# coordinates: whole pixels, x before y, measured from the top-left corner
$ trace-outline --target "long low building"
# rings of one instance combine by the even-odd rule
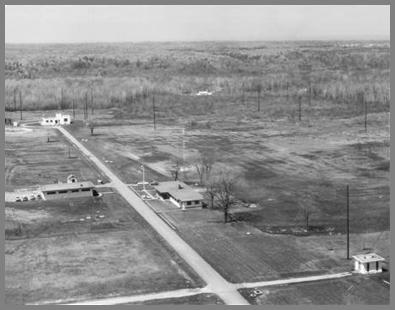
[[[41,125],[44,126],[65,125],[70,125],[71,123],[71,119],[70,115],[63,114],[59,113],[56,113],[55,117],[43,118],[42,117]]]
[[[158,186],[153,186],[162,199],[169,200],[178,207],[184,210],[187,208],[191,208],[202,207],[202,202],[204,198],[202,195],[184,183],[179,181],[171,181],[167,182],[161,182]]]
[[[82,197],[99,196],[97,192],[93,183],[88,181],[86,182],[59,183],[40,186],[40,190],[43,195],[45,200],[61,199]]]

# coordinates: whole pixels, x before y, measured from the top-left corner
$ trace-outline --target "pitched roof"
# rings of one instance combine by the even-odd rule
[[[160,193],[168,193],[173,197],[181,201],[191,201],[202,200],[203,196],[199,193],[184,183],[179,181],[170,181],[166,182],[162,182],[158,185],[153,187]]]
[[[66,183],[59,183],[51,184],[40,186],[40,190],[43,191],[50,191],[65,190],[81,188],[93,188],[94,186],[94,184],[92,182],[88,181],[84,182]]]
[[[368,254],[361,254],[353,256],[354,259],[362,263],[373,262],[379,261],[383,261],[386,260],[382,257],[374,253],[370,253]]]

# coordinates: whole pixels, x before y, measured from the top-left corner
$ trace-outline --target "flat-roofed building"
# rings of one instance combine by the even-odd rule
[[[204,198],[202,195],[184,183],[179,181],[170,181],[166,182],[162,182],[155,186],[154,187],[157,192],[160,196],[162,198],[170,201],[178,207],[184,210],[187,208],[191,208],[202,207],[202,202]]]
[[[59,113],[58,113],[54,116],[56,117],[42,118],[41,125],[45,126],[64,125],[70,125],[71,123],[71,117],[72,116]]]
[[[382,272],[382,263],[386,260],[382,257],[374,253],[371,253],[367,254],[361,254],[353,256],[354,262],[354,271],[363,274],[377,273]]]
[[[43,195],[45,200],[60,199],[74,198],[81,197],[98,196],[98,194],[93,183],[89,181],[85,182],[63,183],[58,183],[40,186],[40,190]]]

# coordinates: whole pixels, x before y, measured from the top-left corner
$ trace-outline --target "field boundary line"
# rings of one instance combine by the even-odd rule
[[[253,288],[258,287],[271,286],[296,283],[311,282],[323,280],[335,279],[350,276],[353,274],[350,272],[342,272],[344,273],[331,274],[312,276],[296,278],[281,279],[268,281],[252,282],[248,282],[235,284],[235,285],[238,289],[243,288]]]

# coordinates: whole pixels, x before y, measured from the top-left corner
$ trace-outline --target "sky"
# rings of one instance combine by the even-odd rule
[[[225,40],[257,41],[262,40],[307,40],[350,39],[390,39],[390,5],[377,5],[302,6],[280,5],[268,6],[233,5],[203,6],[187,5],[183,6],[157,5],[152,6],[140,5],[121,6],[103,5],[99,6],[83,5],[56,6],[52,5],[31,6],[5,5],[5,43],[63,43],[86,42],[123,42],[160,41],[202,41]]]

